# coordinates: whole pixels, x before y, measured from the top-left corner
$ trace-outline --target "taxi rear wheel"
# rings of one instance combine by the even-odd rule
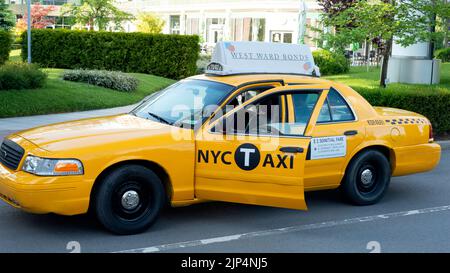
[[[104,227],[114,233],[119,234],[134,234],[142,232],[148,229],[156,220],[164,204],[165,197],[164,188],[158,176],[152,171],[142,166],[136,165],[127,165],[118,168],[105,177],[96,192],[94,203],[95,205],[94,210],[97,218]]]
[[[351,203],[358,205],[369,205],[377,203],[385,194],[389,185],[391,176],[391,169],[389,161],[384,154],[376,150],[367,150],[355,156],[350,163],[347,169],[341,188],[344,195]]]

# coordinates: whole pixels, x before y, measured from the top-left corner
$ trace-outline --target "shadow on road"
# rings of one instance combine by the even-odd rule
[[[253,222],[257,220],[267,219],[271,215],[282,214],[286,216],[291,215],[298,218],[299,211],[287,209],[250,205],[221,202],[208,202],[189,206],[176,208],[166,207],[162,213],[158,222],[151,230],[165,230],[173,226],[178,226],[188,224],[195,224],[195,222],[206,224],[210,221],[228,223],[236,223]],[[96,220],[94,215],[90,214],[70,216],[64,216],[52,214],[38,215],[31,214],[24,212],[19,212],[16,216],[16,224],[22,224],[44,233],[51,233],[55,232],[55,226],[60,233],[101,234],[108,234]],[[314,210],[319,207],[326,207],[331,205],[335,207],[348,207],[337,190],[327,190],[329,191],[312,192],[306,193],[307,202],[310,207],[314,207]]]

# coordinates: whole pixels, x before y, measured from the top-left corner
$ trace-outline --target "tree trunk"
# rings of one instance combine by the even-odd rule
[[[431,40],[429,44],[429,59],[433,61],[434,55],[435,41],[433,40]],[[431,17],[431,26],[430,31],[433,35],[436,31],[436,13],[433,13]],[[434,7],[435,4],[435,1],[432,1]]]
[[[383,59],[381,71],[380,83],[380,87],[381,87],[385,88],[386,86],[387,71],[388,67],[389,58],[391,54],[392,48],[393,38],[389,38],[385,43],[385,49],[383,53]]]
[[[95,19],[91,18],[89,20],[89,31],[94,31],[94,20]]]
[[[443,44],[444,48],[445,48],[449,47],[449,43],[448,39],[450,24],[450,18],[448,19],[446,19],[444,25],[444,37]]]
[[[369,71],[369,54],[370,48],[369,39],[366,39],[365,42],[365,53],[366,69],[368,73]]]

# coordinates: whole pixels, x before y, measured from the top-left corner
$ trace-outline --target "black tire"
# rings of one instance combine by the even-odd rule
[[[165,202],[165,193],[164,188],[158,176],[151,170],[139,165],[126,165],[116,169],[106,176],[96,190],[93,202],[94,206],[94,211],[97,218],[104,227],[114,233],[123,235],[140,233],[148,229],[156,220]]]
[[[388,159],[380,152],[376,150],[366,150],[355,156],[351,161],[346,171],[341,187],[343,193],[347,200],[356,205],[371,205],[376,203],[382,199],[388,188],[391,177],[391,168]]]

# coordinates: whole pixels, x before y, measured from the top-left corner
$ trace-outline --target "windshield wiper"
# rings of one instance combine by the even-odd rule
[[[147,113],[154,118],[155,118],[160,121],[166,124],[171,125],[173,124],[170,122],[158,115],[150,112]]]

